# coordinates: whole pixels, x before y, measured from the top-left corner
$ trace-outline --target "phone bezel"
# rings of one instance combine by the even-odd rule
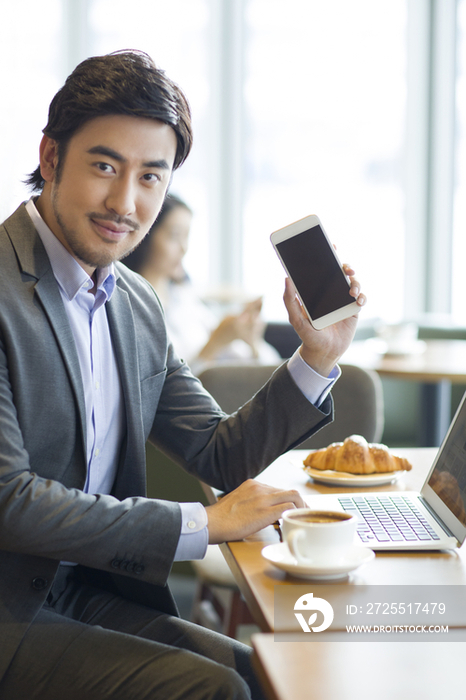
[[[342,265],[330,240],[327,235],[323,226],[319,218],[315,215],[310,215],[273,232],[270,237],[273,246],[287,274],[292,280],[301,303],[313,327],[317,330],[321,330],[333,324],[350,317],[358,314],[361,308],[356,301],[338,308],[326,315],[316,318],[312,318],[302,299],[300,292],[295,283],[277,247],[277,244],[304,232],[313,227],[319,226],[348,286],[350,286],[349,280],[342,267]]]

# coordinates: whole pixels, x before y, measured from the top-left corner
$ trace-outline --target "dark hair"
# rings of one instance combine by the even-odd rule
[[[146,53],[132,49],[86,59],[78,65],[52,100],[49,108],[48,121],[42,133],[58,142],[58,178],[69,140],[85,123],[97,117],[111,115],[126,115],[158,120],[171,126],[176,133],[177,147],[173,169],[177,168],[186,160],[192,145],[192,134],[191,117],[189,105],[181,89],[160,70]],[[34,190],[41,191],[45,183],[38,168],[25,180]]]
[[[180,198],[175,195],[169,194],[166,197],[156,220],[152,225],[147,235],[142,240],[138,246],[128,255],[123,260],[124,264],[132,270],[139,273],[146,262],[150,252],[151,240],[168,215],[175,209],[181,207],[191,212],[190,207]]]

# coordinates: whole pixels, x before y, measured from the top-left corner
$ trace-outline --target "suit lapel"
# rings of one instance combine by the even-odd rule
[[[114,491],[116,496],[123,497],[145,494],[145,464],[144,433],[141,412],[141,403],[137,346],[133,315],[128,293],[120,287],[117,282],[114,294],[106,306],[110,329],[120,374],[124,397],[127,426],[126,438]],[[15,249],[22,274],[36,279],[35,291],[52,328],[66,367],[79,410],[84,449],[86,444],[86,423],[84,394],[78,357],[72,333],[58,287],[47,254],[31,220],[22,204],[15,213],[3,223]],[[143,468],[135,469],[133,465],[143,465]]]
[[[11,217],[5,221],[4,225],[16,252],[21,270],[23,275],[37,280],[34,290],[43,308],[56,339],[61,354],[68,373],[73,392],[78,406],[84,448],[86,443],[86,423],[84,394],[78,357],[72,333],[57,283],[54,276],[47,254],[31,220],[22,204]]]

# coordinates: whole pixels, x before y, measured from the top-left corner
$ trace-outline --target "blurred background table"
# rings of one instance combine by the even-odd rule
[[[448,429],[451,419],[451,384],[466,384],[466,340],[448,339],[426,339],[424,352],[395,355],[377,353],[377,343],[370,339],[354,341],[343,357],[341,361],[376,371],[380,376],[422,382],[422,399],[420,409],[420,445],[425,446],[439,446]]]

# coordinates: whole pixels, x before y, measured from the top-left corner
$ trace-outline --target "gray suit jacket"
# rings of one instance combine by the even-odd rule
[[[320,411],[308,403],[283,365],[261,391],[234,416],[226,416],[176,354],[167,337],[162,311],[153,288],[123,265],[117,264],[117,288],[106,308],[124,393],[127,429],[112,495],[94,495],[82,493],[86,477],[86,445],[84,397],[77,354],[65,311],[47,255],[23,204],[0,228],[0,678],[27,628],[45,601],[60,560],[71,561],[108,573],[109,583],[124,594],[165,611],[176,612],[166,585],[180,533],[180,510],[178,504],[145,498],[145,443],[149,439],[192,474],[220,489],[230,490],[262,470],[281,453],[296,445],[331,420],[331,398],[327,399]]]

